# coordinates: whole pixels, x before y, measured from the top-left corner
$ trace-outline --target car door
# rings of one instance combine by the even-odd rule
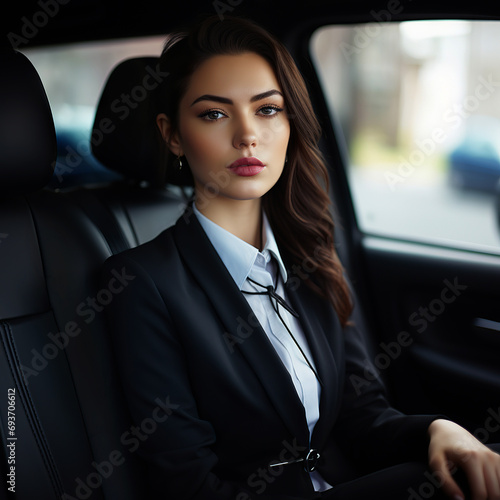
[[[396,406],[409,413],[440,412],[459,422],[484,442],[500,441],[500,229],[496,188],[500,173],[494,171],[480,187],[474,182],[456,182],[455,152],[473,139],[471,128],[476,121],[486,123],[476,136],[492,135],[490,123],[500,123],[500,69],[493,48],[500,43],[500,21],[436,20],[383,23],[373,10],[366,23],[326,25],[313,31],[308,50],[313,63],[301,66],[314,90],[315,103],[324,128],[324,153],[331,167],[332,188],[338,214],[338,230],[343,258],[366,316],[373,350],[369,360],[375,365],[375,373],[367,369],[365,379],[355,382],[368,385],[375,376],[385,379]],[[462,167],[475,182],[482,174],[481,155],[487,154],[478,145]],[[492,140],[491,155],[499,147]]]

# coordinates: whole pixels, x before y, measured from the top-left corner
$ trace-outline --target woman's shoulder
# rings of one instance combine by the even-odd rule
[[[104,271],[119,267],[125,267],[142,268],[146,273],[154,275],[162,268],[172,266],[177,266],[179,262],[179,254],[174,238],[175,226],[172,226],[162,232],[151,240],[113,255],[112,255],[104,262]]]

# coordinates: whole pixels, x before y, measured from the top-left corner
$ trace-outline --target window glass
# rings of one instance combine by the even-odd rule
[[[104,180],[116,177],[112,172],[107,172],[92,155],[90,149],[91,131],[99,98],[107,78],[113,67],[121,61],[130,57],[143,56],[160,56],[165,36],[135,39],[31,48],[21,50],[32,62],[39,74],[47,94],[53,115],[58,141],[58,156],[53,181],[49,187],[62,188],[73,183],[79,184],[95,179]],[[126,99],[126,96],[117,96],[117,99]]]
[[[411,21],[402,23],[329,26],[316,31],[311,44],[312,54],[335,123],[348,153],[348,175],[359,227],[366,233],[500,254],[500,241],[495,189],[500,178],[500,68],[497,48],[500,44],[500,23],[473,21]]]

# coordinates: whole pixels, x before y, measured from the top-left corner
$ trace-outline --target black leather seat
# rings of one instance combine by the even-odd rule
[[[124,270],[116,270],[116,281],[103,290],[98,287],[101,264],[112,252],[102,233],[82,210],[61,194],[41,190],[51,177],[56,153],[54,125],[43,87],[31,63],[20,53],[6,52],[0,55],[0,221],[0,410],[2,450],[0,463],[2,477],[14,470],[16,498],[20,500],[47,500],[80,498],[121,500],[141,498],[141,489],[130,438],[131,434],[117,381],[101,312],[106,303],[131,279]],[[15,395],[11,422],[14,426],[8,427],[8,391]],[[10,487],[4,480],[1,489]]]

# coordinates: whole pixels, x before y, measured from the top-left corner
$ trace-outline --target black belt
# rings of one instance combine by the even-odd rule
[[[276,463],[270,464],[269,467],[275,467],[293,464],[296,463],[304,462],[304,470],[307,472],[313,472],[316,468],[318,459],[320,458],[320,453],[315,449],[311,449],[303,456],[293,460]]]

